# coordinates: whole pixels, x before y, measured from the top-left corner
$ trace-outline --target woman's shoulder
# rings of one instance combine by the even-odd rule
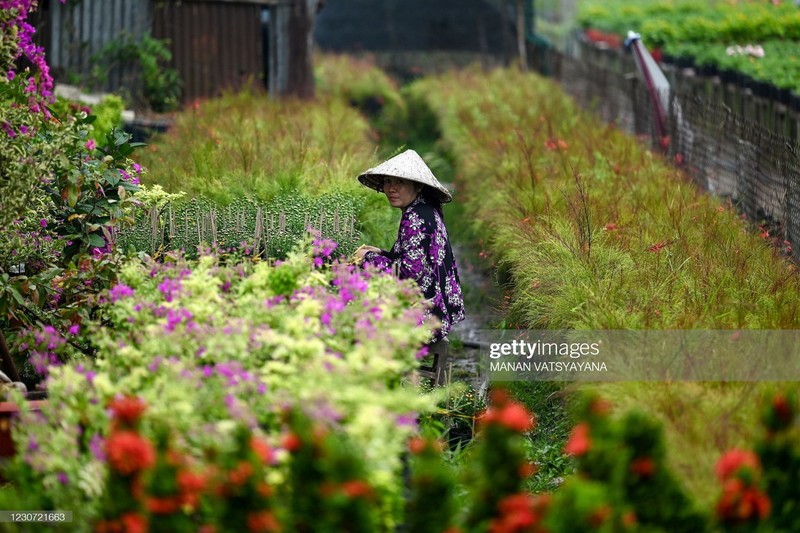
[[[408,207],[404,213],[406,215],[410,217],[415,215],[420,218],[428,222],[432,222],[435,220],[436,210],[434,206],[432,205],[422,197],[417,197]]]

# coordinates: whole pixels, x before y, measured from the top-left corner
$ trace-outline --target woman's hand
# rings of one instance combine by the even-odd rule
[[[354,253],[354,257],[356,261],[360,263],[363,259],[365,254],[368,252],[373,252],[380,253],[380,249],[376,247],[367,245],[361,245]]]

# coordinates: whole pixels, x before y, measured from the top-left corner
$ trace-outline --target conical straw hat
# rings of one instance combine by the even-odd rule
[[[452,195],[437,179],[421,157],[414,150],[410,149],[359,175],[358,179],[364,185],[382,193],[382,177],[399,177],[426,185],[434,191],[437,198],[442,204],[452,201]]]

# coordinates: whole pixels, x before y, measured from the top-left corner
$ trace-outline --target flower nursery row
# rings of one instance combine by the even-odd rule
[[[582,112],[552,81],[513,70],[499,70],[488,73],[472,70],[421,80],[409,89],[422,95],[439,118],[444,150],[456,160],[458,195],[477,237],[507,276],[511,293],[506,311],[511,326],[536,329],[797,329],[798,270],[730,207],[700,191],[681,171],[628,136]],[[747,398],[771,387],[766,384],[620,383],[594,386],[619,406],[643,408],[665,424],[668,460],[704,508],[712,505],[710,474],[717,457],[728,447],[742,445],[755,436],[756,407]]]
[[[600,2],[584,1],[579,6],[579,24],[589,30],[590,39],[598,32],[614,35],[618,46],[630,30],[641,33],[645,45],[661,54],[664,60],[682,64],[688,61],[695,66],[739,73],[739,80],[730,75],[731,80],[748,86],[750,78],[799,93],[798,78],[798,59],[800,53],[800,9],[792,2],[700,2],[684,1],[674,2],[652,1],[633,4],[626,2]]]

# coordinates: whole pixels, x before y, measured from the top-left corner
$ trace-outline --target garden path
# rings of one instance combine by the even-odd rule
[[[466,312],[466,319],[452,327],[450,338],[450,363],[452,367],[451,379],[468,383],[484,394],[488,383],[486,373],[480,366],[480,350],[471,343],[478,343],[479,329],[490,329],[492,324],[497,322],[499,315],[496,310],[499,299],[496,295],[499,291],[489,272],[481,265],[482,261],[473,247],[463,243],[453,242],[454,253],[457,259],[462,288],[464,293]]]

